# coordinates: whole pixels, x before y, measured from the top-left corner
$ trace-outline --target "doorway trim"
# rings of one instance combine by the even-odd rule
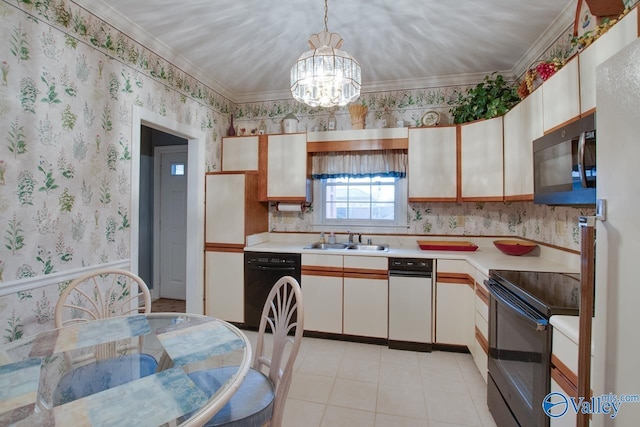
[[[160,274],[160,215],[161,211],[160,204],[160,196],[161,188],[160,184],[161,164],[161,158],[162,154],[179,153],[188,152],[188,146],[184,145],[171,145],[169,146],[158,146],[154,147],[154,158],[153,162],[154,176],[154,214],[153,233],[154,237],[153,248],[153,288],[151,292],[153,298],[160,298],[161,293]],[[187,161],[187,180],[190,167]],[[187,182],[187,192],[189,187],[189,182]],[[185,276],[185,287],[187,282]]]
[[[190,313],[204,314],[204,200],[205,164],[205,133],[201,130],[182,123],[134,105],[132,109],[131,166],[131,220],[130,243],[130,257],[131,271],[138,274],[139,238],[139,225],[140,165],[140,141],[142,125],[173,135],[186,139],[188,148],[187,195],[187,210],[186,217],[187,223],[186,236],[187,240],[186,253],[186,311]]]

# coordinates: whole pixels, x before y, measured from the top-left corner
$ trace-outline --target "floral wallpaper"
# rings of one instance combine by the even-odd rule
[[[222,96],[73,3],[62,0],[29,1],[19,0],[11,2],[0,1],[0,235],[0,283],[30,278],[129,258],[132,108],[137,106],[206,131],[206,170],[214,170],[218,167],[221,130],[227,128],[232,104]],[[67,282],[0,297],[0,342],[13,340],[53,326],[53,310],[59,294]]]
[[[0,284],[38,277],[129,258],[131,162],[132,109],[134,105],[206,131],[206,170],[218,170],[220,154],[220,137],[226,134],[232,112],[237,126],[251,132],[264,120],[268,133],[279,133],[281,119],[292,111],[300,120],[300,131],[325,130],[330,111],[309,108],[291,99],[240,104],[233,103],[171,63],[69,0],[0,0],[0,236]],[[406,232],[420,234],[515,234],[575,250],[578,209],[544,207],[523,203],[410,204]],[[440,123],[450,123],[449,110],[455,106],[468,87],[454,86],[363,94],[359,101],[369,107],[366,127],[395,126],[396,120],[404,120],[406,126],[417,125],[425,111],[433,109],[441,113]],[[0,297],[0,342],[12,341],[53,327],[53,308],[66,282]],[[278,231],[309,231],[311,226],[310,214],[270,213],[271,229]],[[335,109],[338,130],[351,128],[347,108]]]

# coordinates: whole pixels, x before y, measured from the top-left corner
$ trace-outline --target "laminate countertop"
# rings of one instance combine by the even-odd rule
[[[248,243],[244,251],[313,254],[327,254],[353,256],[405,257],[457,260],[466,260],[469,265],[488,276],[491,269],[526,271],[542,271],[568,273],[580,273],[580,255],[575,253],[541,245],[530,254],[519,256],[505,255],[492,244],[499,237],[475,237],[457,236],[448,238],[438,237],[432,240],[469,241],[478,246],[477,251],[443,251],[421,250],[416,240],[428,240],[430,237],[418,236],[375,236],[371,239],[377,244],[389,244],[389,251],[369,251],[338,249],[332,250],[304,249],[304,247],[317,240],[315,236],[304,233],[297,234],[263,233],[248,237]],[[564,334],[573,342],[578,343],[578,316],[552,316],[550,321],[553,327]],[[345,236],[338,236],[338,241],[346,240]]]
[[[515,256],[505,255],[492,245],[492,238],[473,239],[478,246],[477,251],[447,251],[421,250],[413,238],[413,245],[398,244],[383,242],[389,245],[389,251],[379,251],[336,249],[321,250],[317,249],[303,249],[312,242],[306,241],[284,241],[270,240],[262,243],[246,246],[243,250],[254,252],[270,252],[312,254],[326,254],[356,256],[407,257],[441,259],[465,260],[472,266],[488,276],[490,269],[498,269],[528,271],[547,271],[552,272],[575,273],[579,272],[579,263],[574,261],[570,255],[562,256],[556,256],[544,253],[544,248],[537,249],[530,254],[521,256]]]

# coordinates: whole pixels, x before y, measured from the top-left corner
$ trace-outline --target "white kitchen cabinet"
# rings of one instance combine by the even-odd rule
[[[312,331],[342,334],[343,304],[343,280],[342,276],[343,262],[343,255],[301,254],[302,268],[301,285],[304,297],[304,327],[306,331]]]
[[[343,330],[344,334],[369,337],[387,338],[388,296],[387,292],[388,284],[388,279],[372,279],[344,277],[344,323]]]
[[[301,283],[303,288],[305,308],[304,309],[304,330],[341,334],[342,332],[342,304],[343,282],[342,277],[330,276],[319,276],[307,274],[303,274],[301,278]]]
[[[240,137],[226,137],[222,139],[222,171],[258,171],[259,167],[259,136],[242,136]]]
[[[487,120],[483,120],[461,125],[461,196],[463,201],[503,201],[503,116]]]
[[[474,330],[474,335],[472,344],[470,348],[474,361],[485,382],[487,381],[488,369],[488,346],[489,314],[489,293],[483,281],[489,278],[478,270],[475,270],[475,291],[473,308]]]
[[[409,130],[408,154],[408,198],[410,202],[435,201],[455,201],[457,197],[457,126],[444,126],[442,127],[418,128]]]
[[[580,95],[581,113],[585,114],[596,108],[596,67],[605,61],[636,39],[639,35],[638,9],[634,7],[626,16],[579,54],[580,88]]]
[[[257,201],[259,180],[257,174],[237,173],[208,173],[205,178],[205,314],[226,320],[240,323],[244,322],[244,256],[243,251],[246,235],[268,231],[268,206]]]
[[[350,256],[344,256],[344,283],[343,334],[352,335],[387,339],[388,335],[388,262],[386,257]]]
[[[331,254],[314,254],[302,253],[302,266],[301,284],[305,300],[305,330],[368,337],[387,338],[388,282],[386,257],[346,256]]]
[[[580,116],[579,62],[576,58],[568,62],[558,71],[541,85],[543,101],[543,126],[544,132],[550,131]]]
[[[468,263],[463,260],[452,260],[438,259],[436,263],[435,320],[435,342],[439,344],[445,344],[471,347],[474,335],[473,312],[473,291],[468,282]]]
[[[536,90],[517,105],[504,116],[504,201],[533,200],[533,141],[543,136],[542,90]]]
[[[208,173],[205,179],[205,240],[206,244],[223,245],[234,245],[244,248],[246,235],[268,231],[268,208],[266,204],[258,202],[258,188],[259,180],[257,174],[234,173]]]
[[[308,189],[306,133],[298,133],[294,134],[288,134],[268,135],[266,196],[267,200],[282,201],[305,201],[309,200]]]
[[[214,317],[233,322],[244,323],[244,256],[243,252],[206,251],[205,256],[205,315]]]
[[[570,403],[565,414],[559,417],[550,417],[549,427],[576,427],[577,416]],[[567,395],[566,391],[564,391],[560,385],[552,378],[550,382],[550,391]]]

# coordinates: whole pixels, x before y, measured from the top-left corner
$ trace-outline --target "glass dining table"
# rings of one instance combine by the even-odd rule
[[[33,426],[198,426],[202,425],[227,403],[247,374],[251,361],[251,347],[244,333],[225,321],[201,315],[177,313],[151,313],[96,320],[55,329],[0,346],[0,425]],[[189,377],[190,372],[235,365],[235,370],[213,391],[200,389]],[[72,377],[72,387],[83,392],[81,397],[61,399],[60,385],[76,371],[89,370],[108,362],[107,378],[93,378],[85,384],[77,384],[79,378],[92,378],[87,375]],[[91,359],[102,347],[110,345],[118,347],[117,355],[107,361]],[[153,369],[144,375],[139,356],[153,360]],[[114,371],[128,372],[125,380],[113,380]],[[100,387],[100,382],[114,384],[108,387]],[[79,368],[77,360],[84,360]]]

